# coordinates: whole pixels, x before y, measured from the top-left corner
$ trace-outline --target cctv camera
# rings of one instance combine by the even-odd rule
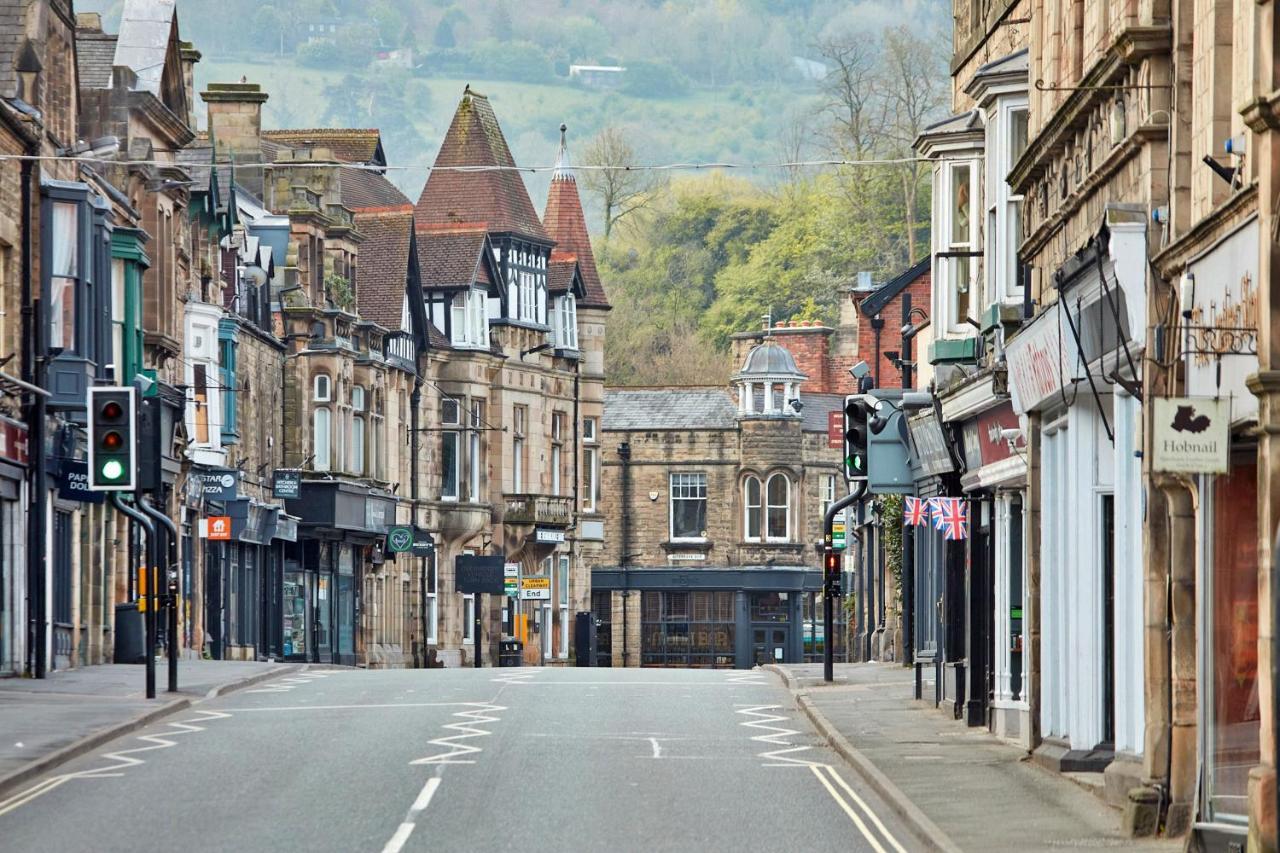
[[[871,369],[865,360],[863,360],[854,365],[850,370],[851,375],[856,379],[861,379],[871,374]]]
[[[1019,439],[1023,438],[1023,431],[1019,428],[1002,428],[999,433],[1000,439],[1011,446],[1015,444]]]
[[[797,414],[801,413],[804,406],[804,403],[799,399],[792,399],[787,402],[791,407]]]

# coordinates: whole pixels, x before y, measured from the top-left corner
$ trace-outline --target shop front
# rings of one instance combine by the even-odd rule
[[[761,664],[821,661],[825,642],[820,594],[821,572],[811,569],[738,567],[730,568],[644,568],[595,570],[592,574],[593,611],[602,624],[597,638],[607,638],[613,644],[613,665],[621,665],[623,657],[647,667],[746,668]],[[844,614],[840,608],[834,639],[836,660],[847,660]],[[623,617],[639,625],[639,650],[622,650],[623,639],[629,633]]]
[[[1258,675],[1258,463],[1256,439],[1252,435],[1258,421],[1258,399],[1247,389],[1246,378],[1256,372],[1257,266],[1260,226],[1255,216],[1188,263],[1187,270],[1194,289],[1191,331],[1185,342],[1186,397],[1229,402],[1230,431],[1224,471],[1194,475],[1197,492],[1196,537],[1199,545],[1196,563],[1197,612],[1198,726],[1201,786],[1196,830],[1204,849],[1225,850],[1242,845],[1248,825],[1248,779],[1251,769],[1261,763],[1260,744],[1261,706]]]
[[[1104,231],[1053,275],[1059,302],[1027,324],[1005,346],[1013,411],[1040,433],[1038,507],[1024,502],[1023,513],[1039,514],[1040,554],[1038,601],[1040,649],[1040,730],[1043,740],[1035,755],[1046,766],[1063,771],[1108,771],[1108,790],[1123,791],[1140,783],[1144,742],[1144,676],[1142,410],[1136,391],[1142,362],[1145,322],[1145,233],[1141,225],[1121,224]]]
[[[16,675],[22,671],[25,648],[24,636],[25,616],[24,608],[26,563],[25,548],[25,470],[28,455],[26,426],[6,418],[0,418],[0,677]]]
[[[380,554],[389,525],[395,519],[395,498],[356,483],[330,480],[319,481],[303,480],[298,498],[286,501],[289,513],[298,517],[298,539],[284,547],[282,582],[282,642],[285,659],[356,666],[365,652],[358,642],[363,580],[372,554]]]

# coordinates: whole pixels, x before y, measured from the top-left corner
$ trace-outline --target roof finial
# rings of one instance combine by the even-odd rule
[[[553,173],[553,180],[574,180],[567,150],[566,133],[567,129],[567,125],[563,122],[560,126],[560,143]]]

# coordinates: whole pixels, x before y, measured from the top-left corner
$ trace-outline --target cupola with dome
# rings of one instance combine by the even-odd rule
[[[800,417],[799,387],[808,377],[800,372],[790,351],[771,338],[766,338],[762,343],[755,346],[748,353],[742,367],[732,378],[738,390],[739,413],[740,417]]]

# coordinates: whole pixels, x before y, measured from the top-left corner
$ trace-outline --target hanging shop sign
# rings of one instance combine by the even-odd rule
[[[414,542],[414,532],[412,528],[407,526],[395,526],[388,531],[386,542],[386,549],[389,554],[407,553],[412,550]]]
[[[912,464],[928,476],[949,473],[955,470],[955,465],[946,445],[941,426],[933,412],[928,412],[909,419],[908,426],[911,440]]]
[[[547,577],[530,577],[522,579],[520,586],[520,600],[551,600],[551,579]]]
[[[1229,398],[1154,398],[1153,403],[1153,470],[1160,472],[1201,473],[1224,473],[1228,470],[1231,408]]]
[[[429,556],[433,554],[435,547],[435,542],[434,538],[430,532],[424,529],[415,527],[411,551],[414,556]]]
[[[28,446],[28,429],[25,425],[7,418],[0,418],[0,458],[18,465],[25,465],[29,462]],[[97,493],[101,499],[102,493]]]
[[[192,472],[193,479],[199,483],[202,496],[207,500],[226,501],[235,500],[238,496],[237,491],[238,479],[237,472],[232,469],[199,469]]]
[[[201,531],[206,539],[213,541],[230,541],[232,537],[232,520],[230,516],[212,516],[201,520]]]
[[[102,504],[105,500],[106,492],[89,491],[89,476],[87,462],[69,460],[62,462],[61,475],[58,480],[58,498],[90,504]]]
[[[301,472],[296,470],[276,470],[273,475],[273,497],[280,499],[297,499],[301,497]]]

